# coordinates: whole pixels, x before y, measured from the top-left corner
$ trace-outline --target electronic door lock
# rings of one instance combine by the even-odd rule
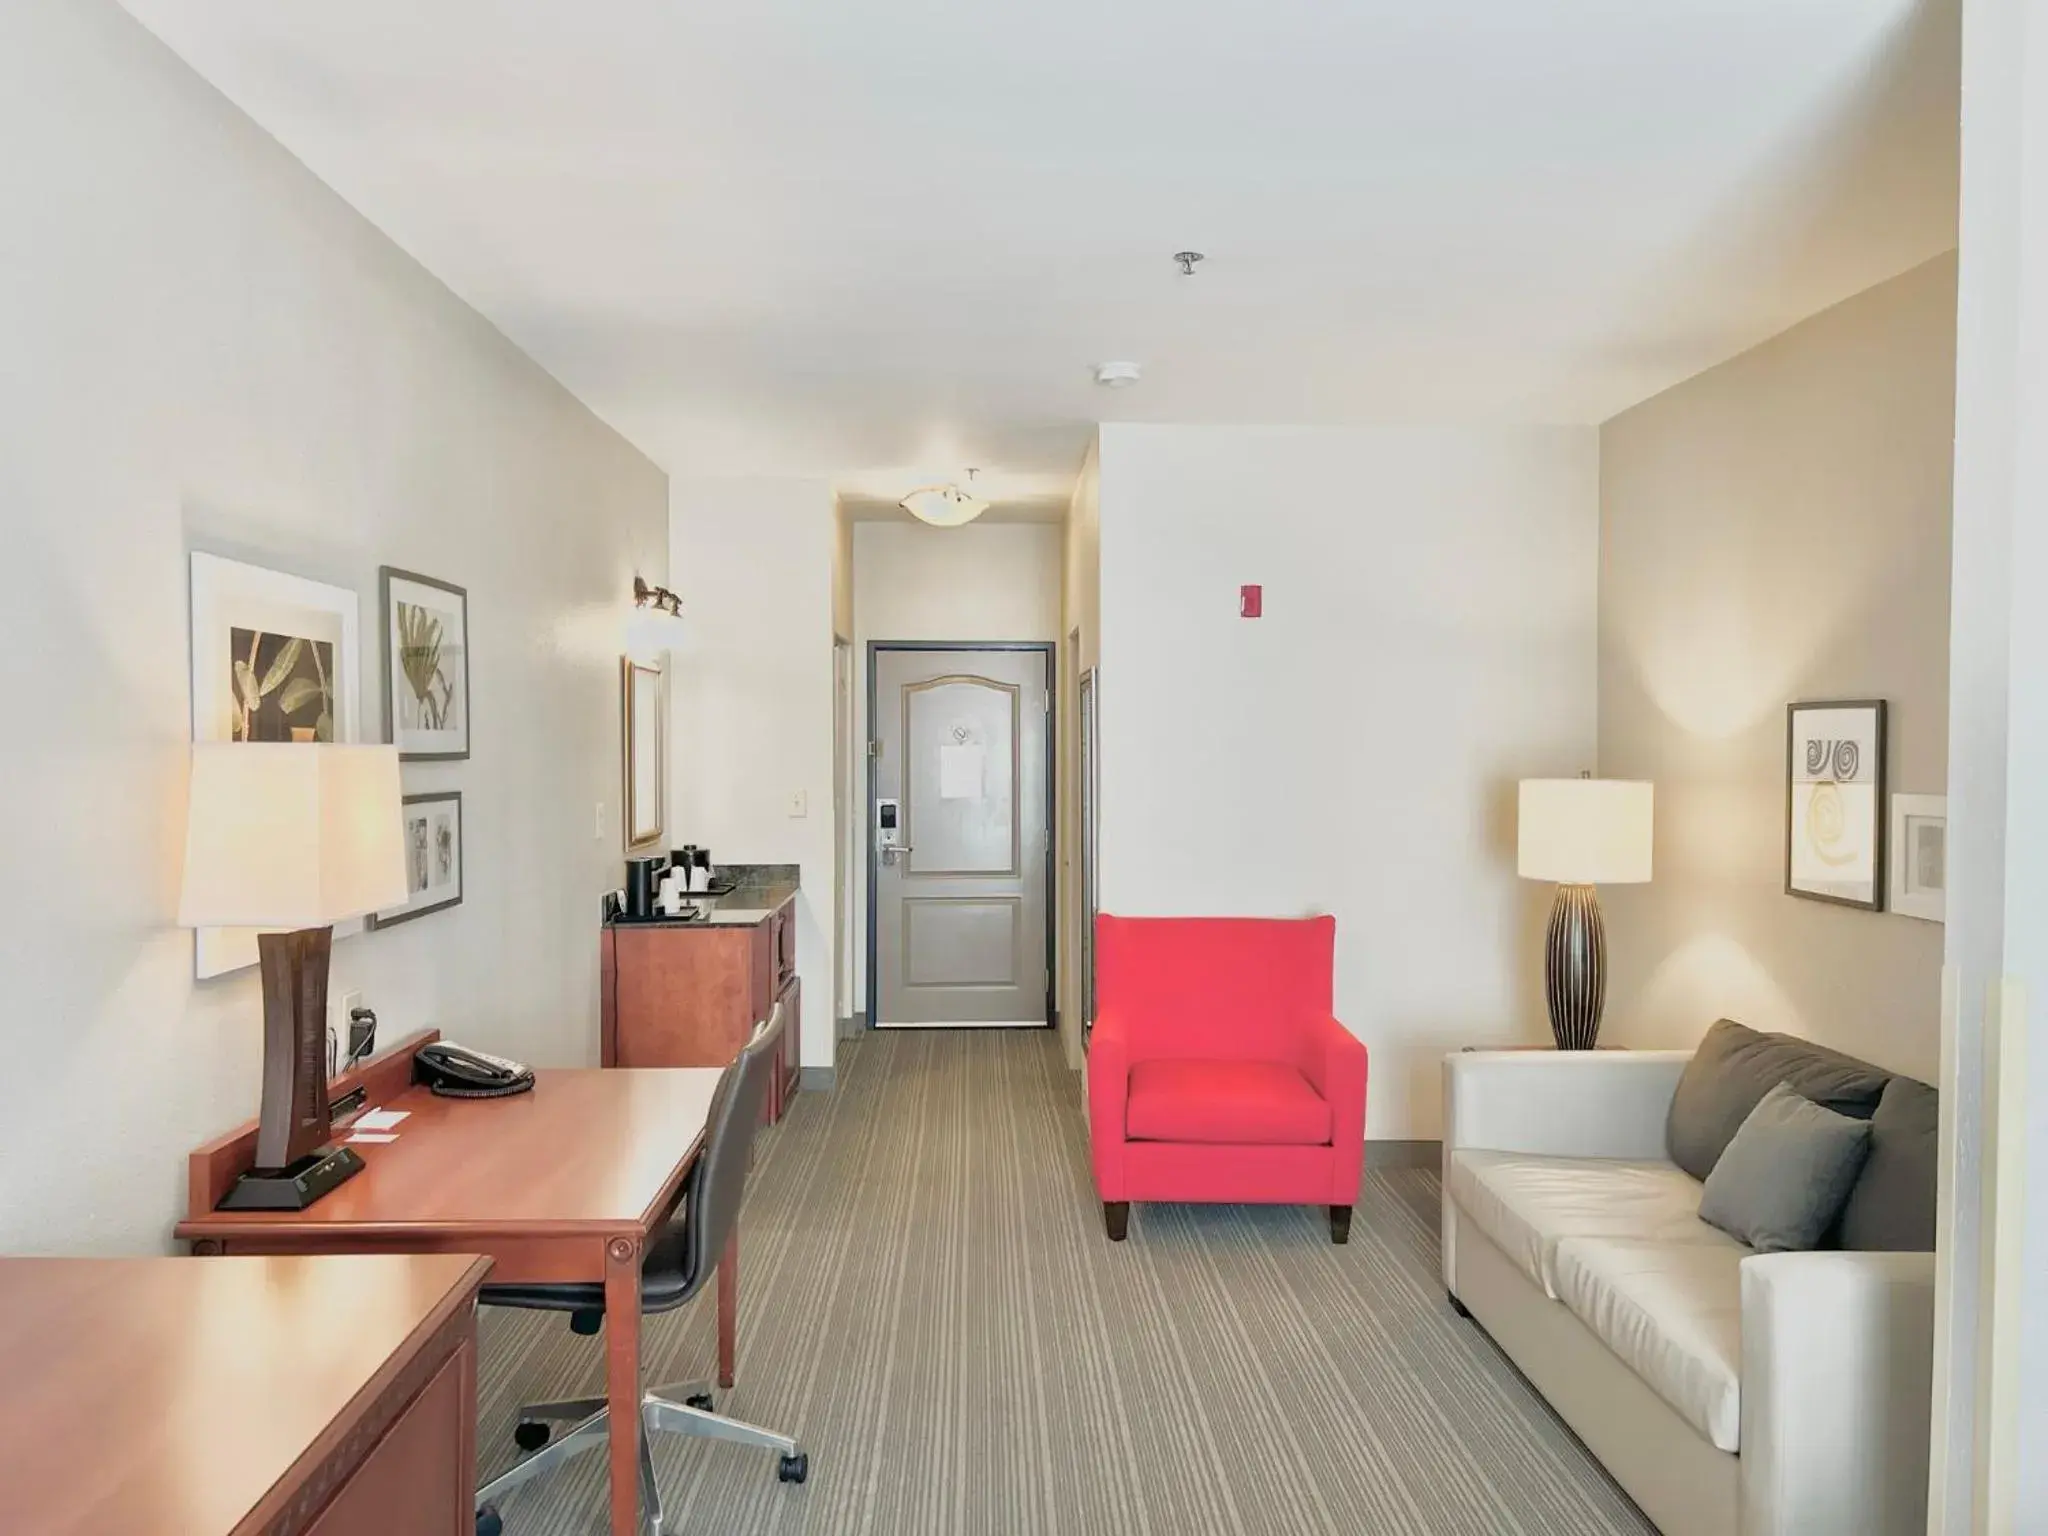
[[[904,831],[901,824],[900,801],[892,798],[878,798],[876,802],[876,847],[885,853],[892,850],[902,850],[906,847],[903,841]]]

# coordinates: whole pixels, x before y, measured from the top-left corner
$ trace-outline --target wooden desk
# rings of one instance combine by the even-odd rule
[[[0,1524],[39,1536],[100,1536],[112,1532],[173,1532],[192,1536],[465,1536],[474,1529],[476,1370],[474,1297],[490,1265],[470,1255],[234,1259],[211,1264],[173,1259],[0,1259]]]
[[[338,1094],[360,1081],[371,1105],[410,1112],[390,1144],[357,1144],[367,1166],[360,1173],[303,1213],[214,1210],[222,1193],[254,1156],[255,1121],[191,1154],[188,1218],[175,1229],[199,1253],[478,1252],[494,1260],[493,1282],[599,1281],[605,1286],[607,1390],[615,1432],[610,1436],[611,1524],[616,1536],[638,1536],[637,1437],[616,1429],[640,1424],[640,1266],[646,1245],[663,1229],[681,1198],[684,1176],[700,1149],[718,1070],[701,1068],[540,1070],[535,1091],[506,1099],[443,1099],[410,1084],[412,1054],[434,1035],[414,1037],[333,1086]],[[719,1380],[729,1387],[735,1371],[737,1237],[721,1261],[718,1282]]]

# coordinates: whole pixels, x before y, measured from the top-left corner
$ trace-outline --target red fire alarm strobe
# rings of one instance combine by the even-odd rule
[[[1249,619],[1255,619],[1262,616],[1262,586],[1258,584],[1247,584],[1240,587],[1240,616]]]

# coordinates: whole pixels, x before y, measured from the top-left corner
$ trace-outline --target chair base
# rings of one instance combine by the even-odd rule
[[[688,1435],[776,1451],[781,1456],[777,1475],[784,1482],[803,1482],[808,1474],[808,1457],[792,1437],[721,1415],[706,1406],[713,1400],[711,1383],[700,1381],[657,1388],[642,1394],[639,1458],[642,1505],[651,1536],[662,1536],[664,1516],[651,1454],[651,1436],[657,1432]],[[531,1404],[521,1409],[520,1426],[569,1422],[574,1426],[481,1488],[475,1497],[479,1532],[487,1520],[496,1521],[495,1502],[514,1489],[585,1452],[609,1444],[609,1411],[605,1397],[593,1397]]]
[[[1131,1201],[1103,1201],[1102,1206],[1106,1232],[1110,1241],[1121,1242],[1127,1238]],[[1348,1244],[1353,1208],[1349,1205],[1332,1205],[1327,1208],[1330,1227],[1331,1242],[1336,1245]]]

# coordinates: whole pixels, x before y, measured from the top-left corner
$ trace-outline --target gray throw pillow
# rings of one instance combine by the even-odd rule
[[[1724,1018],[1709,1030],[1682,1074],[1667,1117],[1667,1146],[1673,1163],[1704,1182],[1743,1121],[1772,1087],[1787,1082],[1807,1100],[1857,1119],[1868,1119],[1877,1105],[1890,1074],[1857,1059],[1793,1036],[1761,1033]]]
[[[1847,1250],[1931,1252],[1935,1247],[1936,1195],[1939,1155],[1939,1099],[1936,1089],[1915,1080],[1896,1076],[1888,1082],[1871,1122],[1870,1153],[1842,1212],[1835,1245]]]
[[[1788,1085],[1781,1084],[1768,1091],[1731,1139],[1704,1185],[1700,1217],[1763,1253],[1814,1249],[1839,1215],[1869,1150],[1870,1125],[1812,1103]]]

